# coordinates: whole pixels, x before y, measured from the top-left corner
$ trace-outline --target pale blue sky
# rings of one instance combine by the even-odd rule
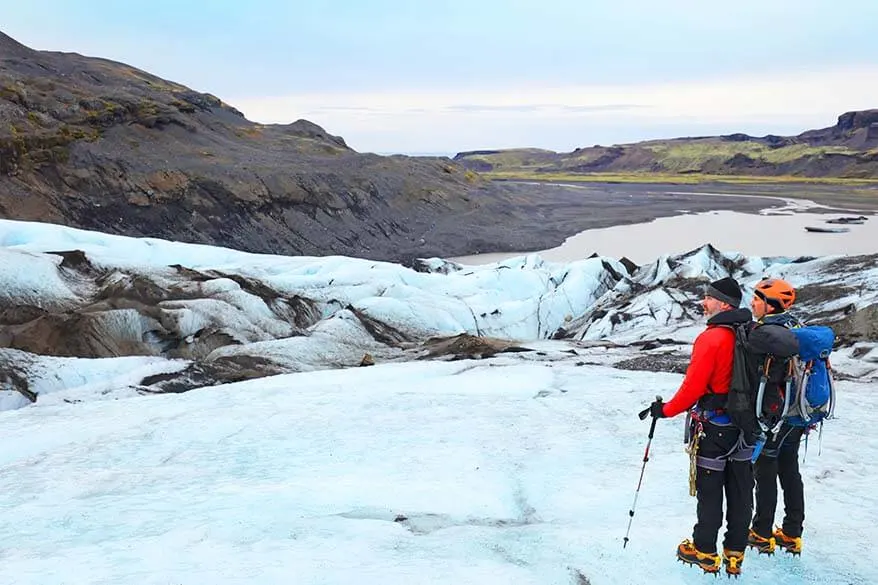
[[[535,146],[560,150],[654,137],[738,131],[754,133],[796,133],[809,127],[830,125],[841,111],[878,106],[878,0],[738,0],[732,3],[697,0],[536,1],[528,0],[436,0],[422,2],[394,0],[254,1],[167,1],[119,2],[107,0],[3,0],[1,30],[33,48],[70,51],[122,61],[219,97],[243,110],[251,120],[282,123],[305,117],[346,138],[358,150],[382,152],[453,152],[470,148]]]

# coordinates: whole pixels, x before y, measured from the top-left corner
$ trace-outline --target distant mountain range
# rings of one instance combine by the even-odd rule
[[[687,176],[693,178],[722,176],[861,179],[878,179],[878,109],[842,113],[834,126],[804,132],[796,136],[774,136],[753,137],[745,134],[653,140],[621,145],[584,147],[565,153],[529,148],[460,152],[453,159],[470,169],[497,177],[534,178],[567,175],[583,177],[594,174],[617,174],[621,180],[668,176],[680,178]]]

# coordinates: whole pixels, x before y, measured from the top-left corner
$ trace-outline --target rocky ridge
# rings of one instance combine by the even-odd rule
[[[461,216],[478,208],[479,177],[446,158],[387,157],[354,152],[343,139],[306,120],[276,125],[255,124],[214,95],[199,92],[121,63],[74,54],[31,50],[0,32],[0,217],[49,222],[125,235],[157,237],[226,246],[256,252],[291,254],[341,254],[398,260],[434,253],[425,237],[448,217]]]

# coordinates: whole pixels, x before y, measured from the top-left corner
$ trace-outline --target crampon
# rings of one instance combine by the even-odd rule
[[[781,528],[777,528],[774,532],[773,537],[776,542],[776,545],[791,554],[797,556],[801,554],[802,550],[802,537],[791,537],[786,535]]]
[[[706,573],[717,575],[721,567],[721,560],[719,555],[715,553],[705,553],[698,551],[695,547],[693,542],[687,539],[679,544],[676,555],[679,561],[701,568]]]
[[[774,535],[767,538],[763,537],[751,529],[748,536],[748,546],[756,550],[760,554],[773,555],[776,548],[776,541]]]
[[[744,557],[744,552],[740,551],[732,551],[725,548],[723,556],[723,562],[728,578],[733,576],[736,578],[741,574]]]

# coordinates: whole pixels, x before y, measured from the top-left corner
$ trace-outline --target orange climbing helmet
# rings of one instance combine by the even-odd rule
[[[757,284],[754,291],[755,295],[779,310],[785,311],[791,307],[795,301],[796,295],[794,287],[787,281],[780,279],[764,279]]]

